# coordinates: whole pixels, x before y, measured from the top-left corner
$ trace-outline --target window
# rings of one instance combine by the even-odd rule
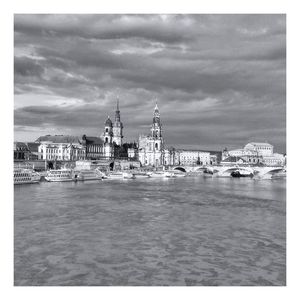
[[[108,132],[108,128],[106,128],[106,132]]]

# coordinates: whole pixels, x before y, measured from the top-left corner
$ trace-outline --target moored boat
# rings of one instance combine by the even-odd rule
[[[169,174],[169,172],[163,171],[153,171],[155,172],[146,173],[152,178],[167,178]]]
[[[72,169],[58,169],[56,170],[50,170],[47,172],[47,176],[45,176],[45,180],[51,182],[61,182],[70,181],[74,181]]]
[[[135,172],[137,173],[133,173],[134,178],[139,179],[144,178],[148,178],[151,176],[147,173],[143,172]]]
[[[133,174],[128,172],[123,172],[123,178],[126,179],[134,179],[135,178]]]
[[[114,171],[116,172],[111,172],[107,174],[107,178],[105,179],[133,179],[134,177],[135,176],[131,173],[127,172],[120,172]]]
[[[185,177],[186,175],[186,173],[184,172],[175,170],[175,171],[172,172],[173,176],[171,177]]]
[[[95,170],[81,170],[76,174],[74,176],[75,181],[80,181],[97,180],[102,180],[104,176],[104,173],[103,173],[97,169],[93,169]]]
[[[14,169],[14,184],[24,184],[39,183],[41,178],[40,174],[34,171],[35,170],[24,169],[18,168],[20,169]]]

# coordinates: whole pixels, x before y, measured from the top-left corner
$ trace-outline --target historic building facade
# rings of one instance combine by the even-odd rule
[[[154,109],[153,120],[151,127],[150,135],[140,135],[138,145],[138,158],[142,165],[149,166],[156,166],[167,165],[171,166],[176,165],[206,165],[211,164],[210,153],[205,151],[197,150],[186,150],[182,149],[178,150],[172,147],[167,148],[164,142],[162,131],[162,127],[160,115],[159,110],[157,104]]]
[[[115,149],[122,147],[123,143],[123,123],[121,122],[119,106],[119,100],[117,100],[117,105],[115,113],[115,119],[114,124],[111,120],[109,116],[105,122],[104,131],[102,135],[103,143],[104,157],[109,158],[113,157],[119,152]]]
[[[274,146],[268,143],[251,142],[246,144],[244,148],[230,150],[224,149],[222,155],[222,163],[227,163],[231,162],[234,163],[235,161],[242,160],[244,161],[244,163],[256,165],[256,164],[260,164],[268,166],[280,166],[285,164],[285,157],[283,154],[275,153],[273,152]]]
[[[175,164],[178,165],[207,165],[211,164],[210,159],[210,154],[211,153],[198,150],[188,150],[180,149],[182,150],[177,150],[175,156]]]
[[[14,142],[14,160],[37,160],[41,158],[40,152],[39,154],[38,152],[38,148],[40,144],[41,143],[29,142],[26,143],[22,142]]]
[[[140,135],[138,142],[138,156],[141,163],[143,165],[159,166],[164,164],[164,141],[162,135],[162,127],[159,110],[157,104],[154,109],[153,120],[151,127],[151,131],[150,135]]]
[[[75,136],[61,135],[56,135],[54,136],[48,135],[46,136],[42,136],[36,141],[40,143],[38,147],[38,152],[40,155],[41,159],[45,160],[60,161],[81,160],[85,159],[85,148],[82,144],[80,138]]]

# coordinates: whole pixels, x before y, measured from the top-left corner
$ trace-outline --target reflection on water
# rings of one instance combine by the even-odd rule
[[[32,185],[15,186],[15,242],[14,247],[15,285],[286,285],[286,273],[285,180],[269,181],[256,181],[249,179],[186,177],[170,179],[150,179],[115,181],[66,183],[44,183]]]

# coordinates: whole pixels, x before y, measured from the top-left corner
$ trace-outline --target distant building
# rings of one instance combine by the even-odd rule
[[[158,167],[156,166],[167,165],[208,165],[214,163],[218,159],[216,154],[212,162],[208,151],[194,150],[176,149],[172,147],[166,148],[162,134],[162,127],[159,110],[157,104],[154,109],[153,120],[150,135],[140,135],[138,143],[138,158],[142,165],[149,166],[147,165]]]
[[[224,149],[222,155],[222,162],[220,163],[225,163],[229,162],[228,157],[236,158],[240,158],[246,163],[254,165],[264,165],[268,166],[285,165],[285,158],[283,154],[273,153],[274,147],[268,143],[264,143],[252,142],[247,144],[246,144],[244,148],[237,149],[231,150]]]
[[[76,136],[62,135],[56,135],[52,136],[48,135],[44,136],[38,138],[36,142],[38,142],[41,144],[38,147],[38,152],[42,160],[48,160],[61,161],[68,160],[80,160],[85,159],[85,149],[81,142],[80,138]]]
[[[271,144],[267,143],[264,143],[252,142],[245,145],[244,150],[250,150],[255,151],[258,155],[265,156],[269,156],[273,155],[273,147]]]
[[[26,154],[29,150],[26,144],[27,143],[19,142],[14,142],[14,160],[25,160]]]
[[[38,147],[40,144],[41,143],[27,142],[29,143],[19,142],[14,142],[14,160],[37,160],[41,158],[41,156],[38,151]]]
[[[83,135],[82,140],[82,144],[85,149],[85,159],[93,159],[91,160],[103,159],[105,156],[104,143],[102,139],[98,137],[95,137]]]
[[[211,153],[198,150],[185,150],[181,149],[183,150],[176,150],[175,159],[175,164],[182,165],[209,165],[210,163],[210,154]]]
[[[216,154],[211,154],[210,152],[210,163],[211,165],[215,165],[218,164],[218,155]]]
[[[117,153],[118,155],[119,151],[115,151],[117,147],[121,147],[123,143],[123,123],[121,122],[120,115],[119,104],[119,100],[117,100],[117,105],[115,113],[115,119],[114,124],[111,120],[109,116],[105,122],[104,131],[102,135],[103,145],[103,156],[106,158],[114,158]]]
[[[221,161],[221,165],[232,165],[239,164],[237,165],[243,164],[247,164],[248,166],[248,162],[244,159],[242,157],[236,156],[229,156],[227,157]]]
[[[285,155],[276,153],[272,154],[274,155],[268,156],[264,156],[263,158],[263,162],[265,165],[272,166],[278,166],[278,165],[282,166],[286,164],[286,159]]]

